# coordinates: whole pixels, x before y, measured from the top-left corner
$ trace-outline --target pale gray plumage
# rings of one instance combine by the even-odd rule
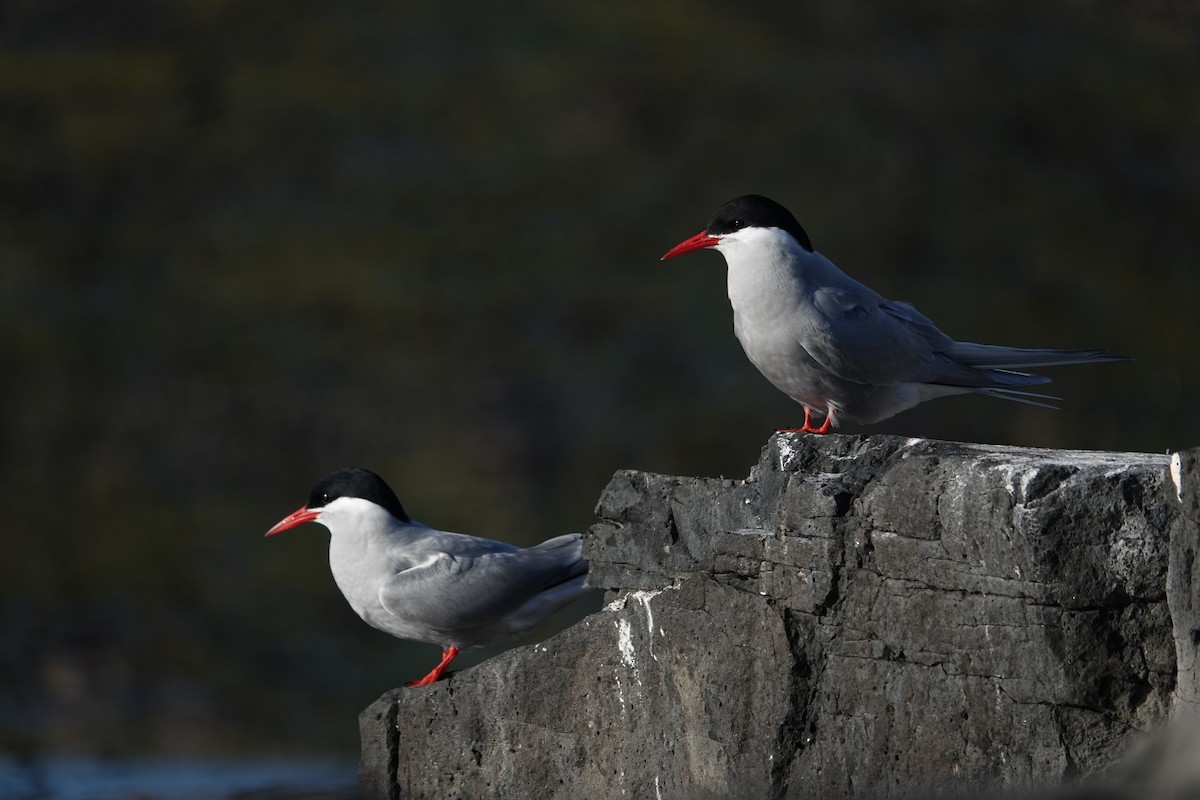
[[[1129,360],[1100,350],[1026,349],[955,341],[909,304],[889,300],[845,274],[812,247],[806,233],[787,209],[766,198],[752,195],[730,201],[713,215],[705,231],[673,248],[663,259],[710,246],[722,253],[728,265],[728,294],[734,314],[734,331],[751,362],[776,386],[805,407],[805,430],[825,432],[840,419],[868,423],[880,421],[934,397],[972,392],[1048,407],[1055,398],[1021,390],[1050,382],[1047,377],[1016,371],[1028,367]],[[819,429],[809,427],[810,413],[827,422]]]
[[[524,634],[555,610],[579,595],[585,588],[587,564],[582,557],[582,535],[567,534],[526,549],[486,539],[440,531],[411,522],[406,525],[357,531],[359,535],[336,532],[331,539],[331,568],[340,589],[369,623],[398,637],[466,648],[503,642]],[[364,549],[378,551],[373,568],[359,562]],[[378,590],[360,596],[355,587],[362,587],[364,574]],[[359,548],[359,538],[379,540],[377,544]]]
[[[433,529],[409,518],[388,486],[376,473],[356,468],[340,470],[326,477],[313,489],[308,503],[268,531],[268,536],[306,522],[318,522],[330,530],[330,567],[336,583],[353,610],[370,625],[398,637],[441,645],[445,650],[501,643],[526,633],[545,618],[586,591],[587,562],[582,557],[582,536],[576,533],[560,536],[525,549],[499,541]],[[436,681],[440,669],[426,677]]]

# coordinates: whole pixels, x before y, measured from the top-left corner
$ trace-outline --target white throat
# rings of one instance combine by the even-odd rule
[[[351,606],[359,615],[368,620],[377,612],[379,586],[395,572],[395,566],[390,556],[396,544],[404,539],[405,526],[401,524],[385,509],[370,501],[359,498],[342,497],[328,504],[322,511],[318,521],[330,530],[329,563],[335,582]]]
[[[727,264],[727,286],[730,302],[736,314],[747,317],[774,316],[795,307],[796,301],[804,292],[803,263],[814,255],[803,249],[791,235],[777,228],[762,228],[756,227],[741,230],[723,237],[715,247],[725,257]]]

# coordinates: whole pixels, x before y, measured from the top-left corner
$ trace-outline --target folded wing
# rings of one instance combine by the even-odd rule
[[[587,563],[582,557],[582,536],[577,533],[554,538],[532,548],[481,552],[439,552],[397,573],[380,588],[380,600],[384,608],[395,616],[416,621],[432,629],[448,631],[462,630],[488,624],[512,614],[545,593],[559,594],[558,588],[575,580],[582,587],[581,577],[587,574]]]

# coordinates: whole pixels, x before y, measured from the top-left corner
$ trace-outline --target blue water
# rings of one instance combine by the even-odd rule
[[[0,756],[0,800],[189,800],[349,800],[356,796],[356,765],[350,762],[322,761],[287,762],[281,761],[218,762],[179,760],[110,760],[88,757],[48,757],[24,762]]]

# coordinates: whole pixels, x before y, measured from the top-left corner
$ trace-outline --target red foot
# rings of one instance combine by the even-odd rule
[[[431,684],[439,680],[450,664],[456,657],[460,653],[459,648],[452,646],[443,649],[442,661],[427,675],[418,681],[409,682],[407,685],[411,687],[426,686]]]
[[[828,434],[832,429],[834,413],[832,409],[828,409],[825,415],[824,421],[820,427],[813,427],[811,411],[806,405],[804,408],[805,416],[803,426],[799,428],[778,429],[777,433],[811,433],[821,435]]]

